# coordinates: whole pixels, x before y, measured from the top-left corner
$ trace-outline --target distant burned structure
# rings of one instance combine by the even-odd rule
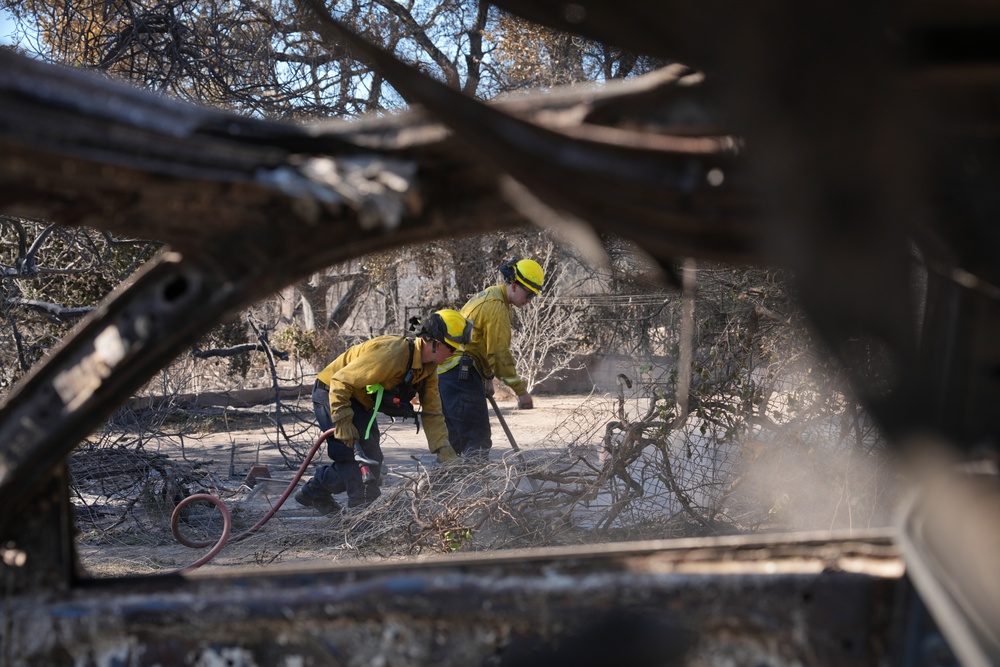
[[[929,442],[958,460],[996,454],[1000,384],[997,94],[1000,90],[1000,14],[989,2],[773,2],[768,9],[729,0],[689,2],[502,0],[495,4],[520,15],[683,64],[619,85],[534,95],[486,106],[435,82],[343,31],[315,1],[316,28],[331,39],[346,40],[421,110],[382,119],[300,126],[260,122],[185,105],[79,72],[0,52],[0,214],[80,224],[170,243],[169,251],[94,313],[14,391],[0,413],[0,522],[7,587],[2,653],[7,664],[193,664],[216,656],[237,664],[371,664],[531,664],[531,659],[572,659],[574,650],[624,663],[912,664],[927,658],[937,625],[964,665],[1000,662],[996,477],[991,471],[930,482],[896,536],[812,537],[634,545],[594,553],[551,551],[434,563],[227,577],[153,577],[140,582],[88,581],[75,570],[64,461],[69,451],[119,404],[219,318],[326,265],[381,248],[535,221],[616,232],[640,244],[667,268],[685,256],[791,267],[813,324],[854,377],[856,387],[902,453]],[[675,127],[669,111],[679,96],[700,104],[704,125]],[[914,289],[914,272],[926,275],[924,292]]]

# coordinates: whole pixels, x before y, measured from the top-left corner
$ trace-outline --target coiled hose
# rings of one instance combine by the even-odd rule
[[[230,540],[229,536],[232,528],[232,520],[230,512],[222,500],[208,493],[200,493],[189,496],[178,503],[172,513],[170,527],[175,538],[183,545],[193,548],[201,548],[212,545],[212,541],[198,541],[190,540],[181,534],[179,525],[182,509],[193,502],[202,501],[210,502],[218,508],[223,518],[223,533],[210,551],[194,562],[173,572],[178,574],[190,572],[209,562],[230,542],[239,542],[256,533],[275,514],[295,488],[320,446],[328,437],[333,435],[335,429],[331,428],[321,434],[316,441],[293,478],[281,496],[268,512],[253,526]]]

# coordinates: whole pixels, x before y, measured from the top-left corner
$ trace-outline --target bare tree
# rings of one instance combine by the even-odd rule
[[[401,101],[376,73],[356,60],[348,50],[322,48],[295,4],[286,0],[167,2],[124,0],[113,3],[91,0],[69,5],[36,0],[21,2],[6,0],[1,4],[28,28],[24,33],[36,36],[28,48],[50,60],[97,68],[146,86],[198,102],[271,117],[347,116],[400,106]],[[473,2],[399,3],[389,0],[355,0],[335,6],[336,16],[371,41],[385,46],[456,88],[475,94],[483,55],[481,34],[488,16],[487,5]]]
[[[66,4],[40,0],[0,0],[22,26],[23,48],[45,59],[99,69],[137,84],[191,100],[254,115],[279,118],[345,117],[402,106],[402,100],[379,76],[342,47],[323,46],[293,1],[283,0],[198,1],[185,3],[126,0],[111,3],[95,0]],[[528,85],[553,85],[573,81],[624,76],[643,68],[625,54],[524,22],[492,8],[486,1],[399,3],[392,0],[353,0],[333,7],[339,20],[432,75],[469,94],[489,97]],[[283,293],[285,319],[327,341],[318,347],[332,352],[344,346],[334,338],[370,290],[383,295],[385,318],[380,330],[399,330],[397,287],[386,270],[373,281],[353,278],[347,294],[332,296],[331,286],[347,279],[336,270],[323,272]],[[436,304],[441,307],[463,301],[509,254],[506,238],[470,238],[447,244],[457,294]],[[88,298],[72,302],[9,292],[8,304],[53,320],[71,319],[102,297],[111,286],[105,283]],[[22,370],[40,355],[17,329],[17,318],[6,318]],[[228,347],[254,342],[251,333],[231,325],[216,332],[209,346]],[[243,377],[245,363],[234,360],[233,370]],[[30,271],[33,252],[24,251],[25,269]],[[89,270],[78,264],[73,271]]]
[[[589,316],[593,314],[584,301],[572,295],[582,293],[582,287],[589,277],[580,268],[579,262],[560,252],[554,242],[550,240],[529,255],[538,261],[546,272],[545,290],[529,306],[516,311],[512,347],[519,375],[525,380],[529,391],[545,381],[562,379],[566,371],[583,369],[587,356],[595,350],[588,333],[592,328]]]
[[[625,51],[529,22],[501,11],[496,13],[494,19],[487,25],[484,38],[491,48],[484,67],[484,77],[491,92],[495,94],[516,90],[550,87],[574,83],[622,78],[663,65],[648,58],[640,58]]]
[[[5,325],[0,330],[1,367],[0,382],[7,387],[46,352],[83,315],[90,311],[96,302],[135,271],[137,267],[156,252],[161,245],[153,241],[118,239],[108,233],[82,228],[67,228],[42,221],[10,216],[0,216],[0,307]]]

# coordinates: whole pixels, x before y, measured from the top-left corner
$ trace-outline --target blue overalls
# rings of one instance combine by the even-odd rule
[[[438,376],[438,384],[450,442],[456,453],[468,459],[487,458],[492,445],[490,421],[483,378],[475,368],[471,357],[465,356],[456,366]]]

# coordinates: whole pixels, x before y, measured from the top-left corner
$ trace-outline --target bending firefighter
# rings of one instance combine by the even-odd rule
[[[456,452],[466,458],[487,458],[492,444],[486,395],[493,395],[493,378],[497,377],[516,393],[520,409],[533,408],[532,398],[524,382],[517,373],[511,351],[511,307],[524,307],[542,290],[545,272],[536,261],[529,259],[511,260],[499,268],[505,282],[480,292],[466,303],[460,313],[473,322],[472,340],[463,352],[457,352],[438,367],[439,386],[451,443]]]
[[[453,310],[440,310],[425,318],[411,320],[411,329],[420,326],[416,340],[392,335],[381,336],[349,348],[318,374],[312,395],[314,411],[322,431],[335,428],[333,436],[327,438],[328,454],[332,463],[322,466],[295,496],[295,500],[324,514],[340,511],[340,506],[331,495],[347,491],[348,507],[358,507],[370,503],[380,495],[381,468],[384,458],[379,442],[380,434],[375,416],[378,411],[405,416],[414,416],[410,400],[419,392],[422,408],[421,417],[429,448],[442,461],[458,458],[449,443],[438,390],[437,366],[452,354],[460,353],[471,337],[472,323]],[[393,410],[407,410],[408,415]]]

